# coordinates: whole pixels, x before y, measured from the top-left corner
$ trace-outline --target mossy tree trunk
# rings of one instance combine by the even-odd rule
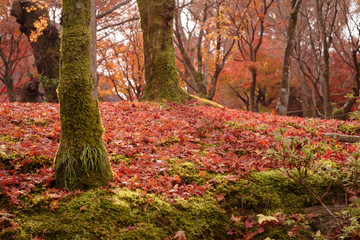
[[[13,3],[11,13],[16,19],[16,20],[20,25],[20,31],[26,34],[32,47],[38,73],[42,76],[40,79],[44,89],[46,102],[58,102],[56,91],[58,83],[59,75],[60,44],[59,32],[54,23],[50,21],[49,16],[48,9],[35,2],[28,0],[18,0]],[[30,40],[32,32],[37,32],[35,25],[38,20],[43,18],[46,19],[47,26],[46,27],[36,41]]]
[[[62,4],[63,16],[63,27],[61,45],[61,54],[60,81],[58,90],[60,105],[61,129],[61,138],[60,145],[55,160],[55,176],[57,187],[65,187],[69,189],[83,189],[97,187],[106,185],[112,178],[112,172],[102,138],[103,130],[97,100],[92,93],[94,83],[91,74],[91,32],[90,28],[91,12],[91,0],[63,0]]]
[[[146,84],[142,100],[155,101],[159,101],[184,102],[190,98],[188,94],[180,87],[178,77],[175,61],[174,45],[173,40],[173,23],[175,11],[175,0],[137,0],[138,7],[140,12],[141,24],[143,35],[143,41],[145,64],[145,78]]]

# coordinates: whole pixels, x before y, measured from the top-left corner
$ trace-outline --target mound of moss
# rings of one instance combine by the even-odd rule
[[[347,134],[353,135],[357,135],[360,134],[360,126],[358,125],[351,125],[343,123],[340,123],[338,127],[338,131],[339,130],[344,133]]]
[[[237,239],[238,235],[227,235],[231,228],[237,231],[250,231],[234,223],[231,216],[254,216],[259,213],[270,215],[279,212],[289,214],[302,212],[304,207],[319,205],[303,187],[288,177],[280,170],[272,170],[264,172],[254,172],[241,178],[233,179],[225,174],[209,172],[202,178],[196,166],[189,162],[179,162],[174,159],[168,170],[171,175],[178,175],[184,183],[202,183],[210,186],[205,196],[193,197],[186,199],[168,199],[162,195],[149,194],[139,190],[120,189],[110,190],[103,189],[84,192],[79,195],[73,195],[61,200],[50,208],[48,206],[25,209],[13,219],[19,226],[16,232],[4,231],[0,234],[0,239],[29,239],[36,236],[46,239],[163,239],[174,237],[180,231],[184,232],[187,239]],[[290,226],[272,226],[253,239],[264,239],[268,237],[275,239],[288,239],[288,233]],[[314,176],[309,180],[309,184],[316,194],[321,195],[329,183],[322,178]]]
[[[225,200],[221,202],[222,209],[241,215],[246,215],[256,213],[261,213],[272,214],[278,212],[289,213],[302,212],[303,208],[317,205],[319,204],[300,184],[289,178],[286,175],[282,170],[269,170],[271,171],[255,172],[244,178],[240,179],[235,182],[229,182],[221,176],[217,177],[216,193],[224,195]],[[308,181],[310,188],[320,197],[326,190],[330,182],[318,176],[314,175]],[[339,185],[334,185],[330,191],[332,198],[337,197],[343,194]]]
[[[15,219],[20,227],[16,233],[4,232],[0,234],[0,239],[30,239],[30,236],[41,236],[45,239],[156,239],[163,239],[173,235],[179,231],[184,231],[187,239],[201,239],[204,235],[208,239],[223,239],[229,227],[225,212],[217,207],[217,203],[214,199],[207,197],[192,197],[187,200],[178,199],[171,203],[162,199],[157,196],[136,191],[121,189],[114,193],[107,190],[92,190],[62,201],[58,204],[58,208],[53,212],[47,208],[39,211],[26,211]]]

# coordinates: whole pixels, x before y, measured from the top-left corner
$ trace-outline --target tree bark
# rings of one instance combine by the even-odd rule
[[[140,100],[155,101],[168,101],[181,103],[187,101],[190,97],[179,85],[178,75],[175,62],[175,58],[173,38],[173,23],[175,11],[175,0],[136,0],[139,8],[141,21],[141,26],[143,34],[143,43],[145,63],[145,79],[146,83],[143,96]]]
[[[34,78],[31,75],[31,79],[22,86],[20,90],[20,102],[29,102],[33,103],[38,102],[43,102],[44,100],[44,92],[42,88],[40,86],[40,82],[38,79]]]
[[[33,52],[38,73],[41,75],[41,81],[44,88],[46,101],[51,102],[58,102],[56,90],[58,84],[59,74],[60,44],[60,40],[59,33],[55,25],[49,20],[48,8],[39,8],[38,3],[28,0],[18,0],[13,3],[11,13],[16,19],[16,20],[20,25],[20,31],[27,35],[33,50]],[[34,23],[44,16],[47,20],[47,26],[35,42],[31,40],[31,33],[36,30]],[[26,10],[34,6],[35,10]]]
[[[311,93],[310,87],[308,85],[306,81],[306,79],[299,65],[301,63],[297,62],[296,66],[297,68],[298,78],[301,88],[301,99],[303,114],[303,116],[308,117],[317,117],[317,115],[315,105],[312,98]]]
[[[316,4],[317,20],[319,21],[320,33],[320,38],[322,43],[324,63],[324,69],[320,71],[320,80],[322,88],[324,114],[325,118],[329,118],[332,114],[331,112],[330,97],[330,92],[329,75],[330,69],[329,64],[330,55],[329,50],[331,46],[332,42],[332,36],[331,36],[334,26],[337,13],[337,0],[335,1],[334,8],[333,18],[330,23],[330,28],[329,26],[327,30],[326,24],[324,19],[323,4],[320,0],[316,0]]]
[[[297,22],[297,18],[298,14],[302,1],[303,0],[292,0],[290,13],[289,16],[289,21],[287,29],[287,42],[284,55],[283,72],[281,87],[279,93],[278,100],[276,108],[276,113],[279,115],[287,115],[287,111],[288,107],[290,90],[291,80],[291,61],[292,55],[294,48],[294,42]]]
[[[14,81],[10,80],[9,80],[7,85],[6,83],[7,92],[9,100],[9,102],[16,102],[16,96],[14,88],[13,82]]]
[[[251,67],[250,70],[252,78],[252,80],[250,90],[250,100],[249,98],[250,111],[257,112],[258,112],[258,107],[256,103],[255,97],[256,93],[256,88],[257,72],[256,67]]]
[[[61,43],[61,57],[60,80],[58,89],[60,105],[61,133],[61,138],[60,145],[55,158],[55,175],[56,185],[61,188],[64,187],[68,189],[84,189],[105,186],[113,177],[110,165],[102,137],[103,131],[97,100],[92,94],[94,82],[91,73],[91,32],[90,28],[91,14],[91,0],[63,0],[62,4],[63,14],[63,27]]]
[[[98,89],[99,79],[97,73],[97,50],[96,52],[97,46],[97,36],[96,9],[96,0],[91,0],[91,20],[90,24],[91,34],[91,72],[93,83],[93,89],[92,94],[94,99],[98,99]]]

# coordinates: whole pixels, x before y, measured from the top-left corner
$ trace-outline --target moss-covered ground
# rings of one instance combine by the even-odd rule
[[[327,238],[336,225],[306,189],[296,181],[288,177],[282,166],[275,163],[266,153],[270,148],[282,152],[283,142],[275,141],[275,133],[283,133],[283,138],[304,137],[310,138],[312,144],[308,147],[314,154],[319,171],[308,174],[307,185],[316,196],[324,196],[323,201],[332,209],[342,210],[337,205],[344,204],[345,194],[341,180],[331,176],[332,171],[340,171],[350,154],[356,153],[356,144],[344,143],[324,137],[324,132],[330,131],[337,132],[340,121],[318,121],[296,118],[279,117],[269,114],[262,115],[200,105],[185,106],[168,104],[124,103],[114,104],[101,104],[105,133],[104,138],[115,179],[106,187],[85,191],[69,191],[55,188],[53,166],[53,160],[60,136],[58,113],[55,109],[56,105],[2,105],[0,111],[3,117],[0,121],[0,239],[177,239],[314,239],[316,234]],[[359,212],[354,208],[347,212],[359,217]],[[35,109],[42,109],[43,113],[37,113]],[[34,121],[25,121],[21,119],[34,119]]]
[[[179,164],[175,159],[170,162],[168,173],[182,179],[182,183],[188,183],[211,186],[206,194],[202,196],[190,196],[186,198],[169,198],[164,194],[154,194],[139,190],[124,188],[107,188],[75,193],[60,200],[34,202],[32,205],[24,207],[19,215],[14,218],[14,222],[19,226],[16,231],[9,230],[3,231],[0,235],[0,239],[28,239],[35,236],[45,239],[171,239],[181,232],[188,239],[238,239],[239,234],[229,235],[229,229],[245,233],[257,228],[253,225],[247,229],[244,224],[234,221],[234,216],[247,217],[252,224],[258,223],[257,213],[268,216],[281,213],[290,215],[296,213],[304,213],[304,208],[319,205],[300,185],[287,177],[282,170],[272,170],[261,172],[255,172],[238,179],[233,179],[228,174],[202,173],[190,162],[183,162]],[[275,226],[268,226],[264,232],[253,237],[253,239],[263,239],[267,237],[274,239],[288,239],[288,232],[295,223],[294,224]],[[312,178],[310,185],[314,186],[315,191],[318,195],[325,191],[328,183],[318,178]],[[336,200],[342,196],[342,192],[332,188],[332,197],[337,196]],[[130,164],[130,160],[119,157],[114,157],[118,162],[120,158]],[[304,236],[312,236],[310,229]]]

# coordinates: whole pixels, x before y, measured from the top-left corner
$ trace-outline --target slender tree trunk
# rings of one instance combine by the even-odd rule
[[[36,2],[25,0],[19,0],[14,2],[12,6],[11,15],[15,16],[17,21],[20,25],[20,31],[27,35],[33,50],[38,74],[42,75],[40,79],[44,89],[46,102],[58,102],[56,90],[58,84],[59,76],[60,43],[59,33],[55,25],[50,20],[48,10],[47,8],[39,8]],[[32,32],[37,31],[35,25],[36,22],[44,17],[48,20],[46,21],[47,27],[42,32],[40,36],[35,40],[32,39]],[[27,9],[32,9],[36,9],[28,11]]]
[[[315,105],[312,100],[312,97],[310,88],[307,83],[304,75],[300,68],[299,63],[296,64],[298,74],[298,78],[301,88],[301,95],[302,107],[303,113],[305,117],[315,117],[317,116],[315,108]]]
[[[250,69],[252,77],[252,81],[250,89],[250,102],[249,100],[250,106],[250,110],[254,112],[257,112],[258,110],[256,103],[255,97],[256,91],[256,86],[257,74],[255,66]]]
[[[91,0],[63,0],[62,4],[63,16],[63,27],[61,43],[61,58],[60,81],[58,89],[60,105],[61,131],[61,138],[60,145],[55,158],[55,179],[58,187],[65,187],[69,189],[83,189],[104,186],[113,178],[112,173],[102,137],[103,131],[97,100],[93,95],[93,78],[91,74],[91,32],[90,28],[91,14]]]
[[[341,107],[340,111],[337,112],[337,116],[338,115],[340,119],[345,119],[349,116],[346,115],[350,112],[351,112],[351,109],[356,102],[357,98],[359,97],[360,81],[360,67],[357,58],[357,54],[359,50],[360,47],[357,47],[356,49],[352,51],[352,57],[353,63],[355,67],[355,76],[354,78],[355,86],[353,89],[354,93],[354,97],[353,98],[349,98],[345,104]],[[335,117],[337,117],[336,115],[335,113]]]
[[[331,115],[330,96],[329,74],[329,49],[324,46],[324,71],[321,73],[320,78],[323,94],[323,102],[324,114],[326,118],[329,118]],[[325,37],[324,41],[326,39],[326,35]]]
[[[319,22],[320,32],[320,38],[322,43],[324,63],[324,69],[320,69],[320,77],[321,85],[323,93],[323,102],[324,114],[327,119],[332,115],[331,111],[330,100],[330,93],[329,74],[330,70],[329,63],[330,56],[329,51],[332,41],[332,36],[331,36],[333,29],[336,17],[337,11],[337,1],[335,1],[333,18],[330,26],[328,30],[330,34],[327,33],[326,24],[324,18],[323,8],[323,4],[320,0],[316,0],[316,6],[317,18]]]
[[[143,41],[145,64],[145,77],[146,85],[144,90],[144,94],[141,100],[158,101],[185,102],[191,97],[180,87],[178,77],[175,61],[174,45],[173,40],[173,22],[175,11],[175,0],[136,0],[139,8],[141,21],[141,26],[143,34]]]
[[[296,29],[298,13],[302,2],[302,0],[292,0],[288,26],[287,29],[287,42],[284,55],[283,72],[281,87],[279,93],[278,100],[276,108],[276,113],[280,115],[287,115],[287,111],[288,107],[290,90],[291,80],[291,60],[294,47],[294,41]]]
[[[359,53],[360,46],[359,46],[354,50],[352,52],[353,65],[355,66],[355,80],[354,78],[355,83],[354,96],[357,97],[359,96],[360,92],[360,66],[357,57],[358,51]]]
[[[206,98],[208,94],[207,93],[207,86],[206,81],[207,77],[203,72],[203,63],[202,46],[203,38],[205,33],[203,28],[200,29],[195,48],[197,52],[196,57],[197,66],[195,66],[191,57],[188,53],[192,47],[192,43],[187,39],[182,27],[181,20],[181,12],[177,11],[175,18],[175,35],[177,39],[178,43],[178,47],[182,56],[183,60],[183,64],[185,68],[185,74],[187,73],[191,75],[189,79],[188,84],[198,95],[198,96],[202,98]],[[205,3],[203,13],[202,23],[205,23],[207,19],[207,14],[209,7],[207,3]]]
[[[9,98],[9,102],[16,102],[16,96],[13,83],[12,79],[9,79],[8,84],[6,84],[7,92]]]

